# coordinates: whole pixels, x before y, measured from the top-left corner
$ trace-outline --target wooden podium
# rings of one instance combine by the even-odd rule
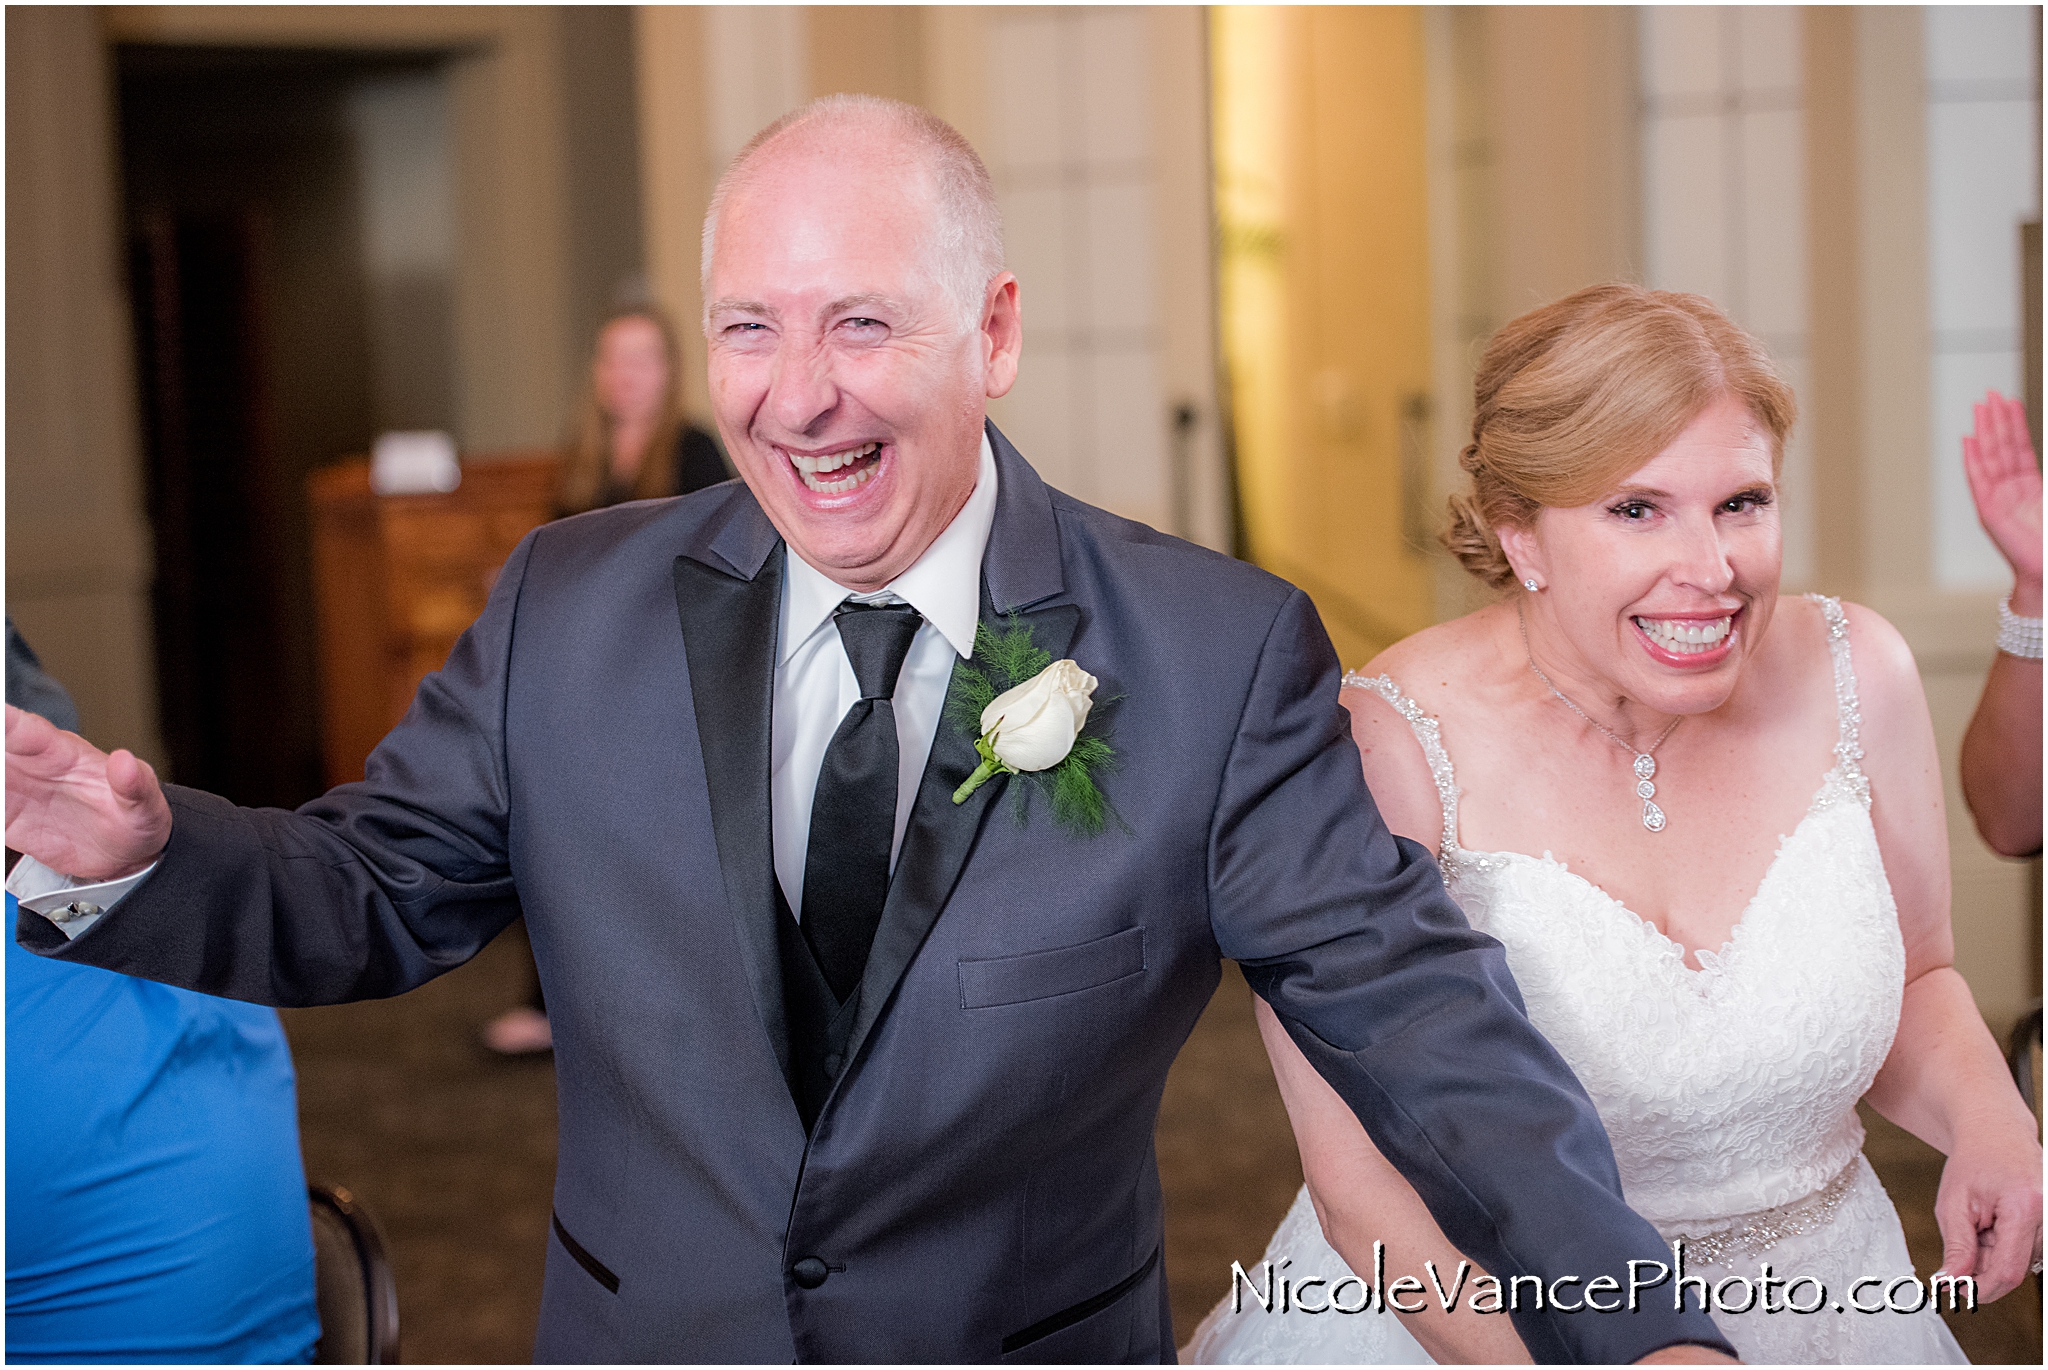
[[[378,496],[370,488],[368,459],[354,459],[316,470],[308,478],[320,674],[323,769],[327,785],[361,780],[368,752],[401,719],[422,677],[443,665],[455,641],[481,611],[502,564],[526,532],[553,517],[559,461],[553,454],[524,453],[464,463],[461,486],[449,494]]]

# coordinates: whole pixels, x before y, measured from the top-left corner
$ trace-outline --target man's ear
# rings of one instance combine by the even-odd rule
[[[1550,579],[1547,564],[1540,541],[1532,527],[1519,527],[1511,525],[1499,525],[1494,530],[1518,582],[1534,578],[1539,587],[1547,587]]]
[[[985,299],[980,330],[984,354],[986,397],[999,399],[1013,387],[1018,373],[1022,347],[1021,308],[1018,283],[1013,274],[1004,271],[991,284]]]

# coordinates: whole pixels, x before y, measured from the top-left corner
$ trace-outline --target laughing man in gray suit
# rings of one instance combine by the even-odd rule
[[[399,993],[463,962],[524,909],[556,1031],[561,1147],[537,1358],[609,1361],[1172,1361],[1152,1127],[1168,1067],[1232,957],[1466,1254],[1496,1276],[1615,1275],[1669,1253],[1623,1202],[1604,1132],[1572,1074],[1528,1024],[1497,944],[1467,928],[1426,853],[1380,824],[1337,700],[1338,664],[1305,596],[1280,580],[1050,491],[983,414],[1016,378],[1022,326],[986,172],[953,130],[909,106],[834,96],[764,131],[725,174],[706,226],[706,319],[715,414],[744,482],[580,516],[532,532],[507,562],[486,609],[353,783],[293,812],[237,809],[9,708],[8,843],[30,854],[20,938],[40,952],[263,1003],[310,1004]],[[1522,1310],[1515,1327],[1539,1359],[1718,1358],[1711,1320],[1649,1298],[1635,1314]]]

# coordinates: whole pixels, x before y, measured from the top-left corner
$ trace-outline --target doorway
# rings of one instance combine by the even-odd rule
[[[380,319],[391,310],[366,263],[366,198],[363,91],[408,83],[414,91],[441,82],[439,55],[133,45],[117,48],[121,160],[149,510],[154,536],[157,675],[163,742],[172,778],[247,805],[295,806],[322,791],[305,479],[312,468],[367,449],[381,421],[379,368],[414,381],[404,398],[408,426],[447,426],[452,419],[450,326],[446,290],[419,289],[398,304],[412,311],[403,335],[417,357],[402,367],[377,347]],[[446,141],[429,97],[399,135],[430,150]]]

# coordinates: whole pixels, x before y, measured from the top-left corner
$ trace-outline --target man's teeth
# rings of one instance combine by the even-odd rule
[[[872,478],[877,467],[872,465],[837,480],[828,480],[819,478],[871,456],[879,449],[879,443],[869,443],[859,448],[813,457],[789,453],[789,457],[807,488],[817,493],[832,494],[846,493],[858,488]]]
[[[1633,620],[1657,645],[1667,651],[1680,655],[1704,653],[1718,647],[1732,629],[1732,615],[1709,621],[1687,620],[1666,620],[1637,617]]]

